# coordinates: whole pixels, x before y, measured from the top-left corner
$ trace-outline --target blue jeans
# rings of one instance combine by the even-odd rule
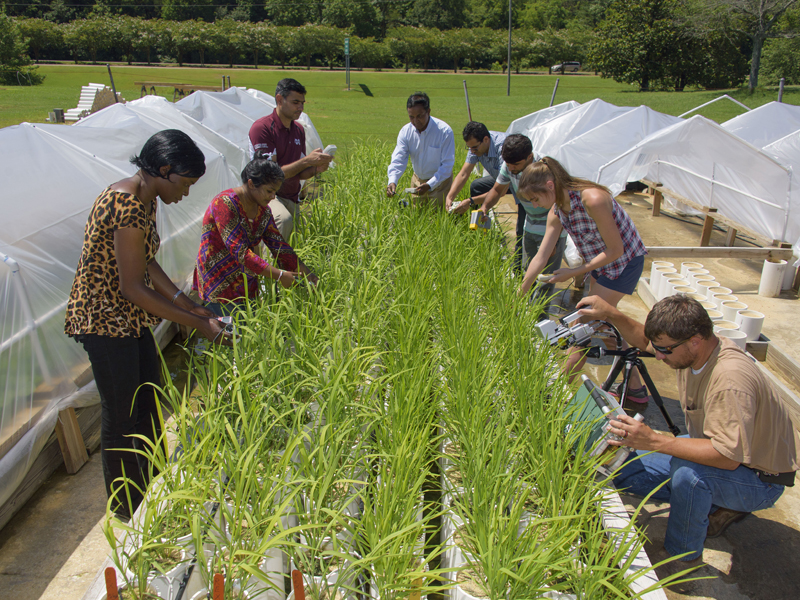
[[[656,500],[669,501],[671,505],[664,545],[665,549],[673,556],[690,553],[680,560],[689,561],[701,556],[709,522],[708,515],[721,507],[743,512],[752,512],[771,507],[783,493],[784,486],[762,482],[754,471],[743,465],[732,471],[703,465],[662,454],[637,451],[622,468],[613,482],[619,490],[639,496],[646,496],[661,483],[667,482],[651,497]]]

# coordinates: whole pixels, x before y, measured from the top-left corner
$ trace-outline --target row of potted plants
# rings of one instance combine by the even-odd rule
[[[268,286],[235,316],[239,336],[231,348],[210,348],[188,359],[190,384],[184,390],[169,384],[161,391],[171,414],[161,441],[142,450],[159,473],[145,494],[145,502],[129,524],[110,518],[105,529],[121,580],[135,597],[206,599],[213,573],[225,575],[225,598],[285,598],[292,593],[287,575],[293,568],[303,572],[307,596],[314,598],[414,598],[444,592],[455,598],[537,598],[568,594],[584,598],[632,598],[628,557],[642,546],[633,524],[613,533],[603,529],[601,499],[608,493],[607,482],[593,475],[597,460],[584,450],[587,430],[570,424],[569,393],[549,348],[533,346],[531,334],[543,308],[517,296],[507,245],[500,232],[475,233],[453,216],[406,206],[383,196],[385,146],[365,142],[329,174],[323,197],[313,202],[292,244],[320,276],[320,285],[279,291]]]

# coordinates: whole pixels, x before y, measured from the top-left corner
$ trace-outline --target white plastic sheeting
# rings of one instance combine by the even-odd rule
[[[527,135],[531,130],[545,122],[573,109],[579,107],[580,103],[573,101],[569,101],[554,106],[545,108],[515,120],[510,125],[506,130],[506,134],[519,133]]]
[[[534,156],[554,156],[565,142],[573,139],[607,121],[632,110],[632,107],[619,107],[600,100],[595,99],[551,119],[529,130],[526,134],[532,140]]]
[[[772,157],[785,166],[792,169],[794,179],[792,183],[789,226],[785,240],[793,242],[793,253],[795,257],[800,257],[800,181],[797,180],[800,175],[800,125],[796,131],[766,146],[761,150],[766,154]],[[800,261],[795,261],[794,266],[797,267]]]
[[[658,112],[644,106],[640,106],[603,122],[583,133],[564,142],[550,155],[557,159],[571,175],[595,181],[599,176],[599,169],[605,164],[631,148],[648,136],[669,126],[683,121],[683,119]]]
[[[247,149],[249,145],[249,130],[254,121],[271,113],[276,106],[274,97],[258,90],[232,87],[223,92],[199,94],[192,94],[177,102],[174,106],[209,129],[216,132],[237,145]],[[306,135],[306,154],[317,148],[323,148],[320,137],[307,114],[303,113],[298,121],[304,128]]]
[[[776,102],[770,102],[727,121],[721,125],[724,129],[756,147],[761,148],[784,137],[790,132],[800,129],[800,106]]]
[[[790,219],[797,219],[799,215],[790,215],[789,195],[791,187],[791,170],[713,122],[701,116],[694,117],[661,130],[647,137],[627,152],[606,164],[601,170],[599,181],[610,188],[615,195],[621,192],[625,182],[645,178],[660,182],[669,189],[704,206],[717,208],[720,213],[771,239],[786,239],[787,234],[794,226]]]
[[[5,218],[0,225],[0,351],[0,505],[15,492],[52,432],[60,410],[98,402],[93,383],[78,391],[75,381],[90,365],[82,347],[63,334],[65,308],[81,249],[86,220],[94,200],[106,186],[136,172],[129,160],[153,133],[168,128],[180,129],[192,137],[205,153],[207,171],[180,204],[159,207],[158,227],[162,242],[157,260],[176,283],[186,282],[193,269],[199,244],[201,218],[213,195],[239,183],[239,173],[248,159],[247,131],[254,120],[269,113],[275,105],[269,96],[251,89],[248,93],[234,88],[222,93],[197,92],[175,105],[162,98],[150,97],[106,108],[73,126],[24,124],[0,130],[0,207]],[[321,147],[321,139],[305,114],[303,121],[311,148]]]

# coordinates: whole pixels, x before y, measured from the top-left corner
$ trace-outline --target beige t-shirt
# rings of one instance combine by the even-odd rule
[[[719,344],[700,373],[695,375],[690,368],[678,371],[678,389],[690,437],[710,439],[714,448],[723,455],[752,468],[774,473],[796,471],[800,466],[798,455],[800,439],[786,410],[770,384],[749,357],[733,342],[727,338],[719,338]]]

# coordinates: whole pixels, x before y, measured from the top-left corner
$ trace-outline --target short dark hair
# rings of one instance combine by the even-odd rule
[[[291,78],[284,78],[277,83],[275,95],[280,95],[285,99],[291,92],[295,92],[306,96],[306,88],[296,80]]]
[[[655,304],[645,320],[645,336],[651,341],[663,335],[678,341],[689,339],[694,335],[698,334],[704,339],[709,339],[713,334],[713,324],[706,310],[697,300],[682,294],[676,294],[665,298]]]
[[[507,136],[504,142],[501,153],[502,157],[505,162],[510,164],[517,163],[528,158],[532,153],[532,144],[530,140],[527,136],[520,134],[512,134]]]
[[[204,154],[193,140],[185,133],[176,129],[168,129],[156,133],[146,141],[138,156],[131,156],[130,162],[151,176],[168,179],[172,173],[191,178],[200,178],[206,171]],[[170,166],[170,170],[163,176],[160,169],[164,166]]]
[[[247,164],[241,173],[242,184],[247,184],[248,180],[252,180],[254,186],[259,187],[265,184],[271,184],[284,181],[285,176],[281,168],[276,162],[271,159],[269,154],[259,149],[255,154],[254,158]]]
[[[462,133],[463,140],[466,142],[470,139],[474,139],[479,142],[483,141],[485,138],[490,136],[489,129],[482,123],[473,121],[469,121],[465,126]]]
[[[429,98],[427,94],[423,92],[415,92],[408,98],[407,103],[407,110],[415,106],[422,106],[426,111],[430,111],[430,102]]]

